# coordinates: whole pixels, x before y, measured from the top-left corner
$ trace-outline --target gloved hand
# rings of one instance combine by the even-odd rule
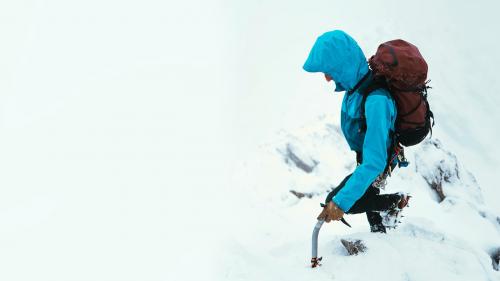
[[[328,223],[332,220],[339,220],[343,217],[344,213],[333,201],[330,201],[324,208],[317,218],[319,220],[323,220]]]

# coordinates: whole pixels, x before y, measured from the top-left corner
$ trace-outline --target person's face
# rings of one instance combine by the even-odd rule
[[[325,73],[324,76],[327,82],[329,82],[333,80],[331,76]]]
[[[334,81],[335,83],[335,91],[337,92],[341,92],[346,90],[344,86],[339,82],[338,81]],[[328,82],[332,81],[334,79],[328,74],[324,73],[325,80]]]

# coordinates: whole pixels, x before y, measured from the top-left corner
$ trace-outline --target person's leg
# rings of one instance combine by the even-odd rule
[[[385,211],[394,208],[401,199],[401,195],[397,194],[386,194],[380,195],[380,189],[370,186],[362,197],[358,199],[348,212],[348,213],[352,214],[365,213],[363,212]]]
[[[370,210],[373,200],[378,200],[380,190],[370,185],[370,186],[365,193],[351,208],[348,213],[359,213],[366,212],[367,217],[370,227],[371,232],[375,232],[386,233],[385,227],[382,223],[382,218],[379,212]]]
[[[377,232],[386,233],[386,229],[382,222],[382,217],[379,212],[366,212],[367,217],[370,227],[371,232]]]
[[[378,211],[383,211],[388,210],[396,206],[400,199],[400,195],[396,194],[387,194],[379,195],[381,191],[377,188],[370,185],[362,197],[357,200],[347,213],[350,214],[355,214],[367,212]],[[345,184],[352,174],[350,174],[335,188],[329,193],[326,199],[326,203],[327,202],[331,201],[334,196],[345,186]]]
[[[348,213],[359,213],[366,212],[367,217],[370,227],[371,232],[375,232],[386,233],[386,227],[382,224],[383,219],[379,212],[379,211],[383,211],[388,210],[395,207],[401,198],[399,194],[388,194],[380,195],[380,189],[370,186],[365,193],[351,208]]]
[[[379,195],[381,190],[371,185],[370,186],[362,197],[356,201],[347,214],[354,214],[366,212],[368,221],[372,232],[386,232],[385,226],[382,223],[382,218],[378,211],[384,211],[395,207],[401,198],[399,194],[389,194]],[[331,201],[334,196],[344,187],[351,174],[350,174],[335,188],[328,194],[326,201],[327,202]]]

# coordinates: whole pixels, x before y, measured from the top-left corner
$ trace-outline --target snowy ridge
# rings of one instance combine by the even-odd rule
[[[241,251],[232,252],[232,259],[237,255],[241,265],[225,261],[226,267],[225,275],[228,280],[271,280],[279,276],[283,280],[304,280],[312,278],[318,280],[500,280],[500,274],[492,266],[492,256],[500,247],[500,218],[485,205],[480,187],[474,177],[452,152],[446,150],[444,145],[437,139],[429,139],[415,148],[406,149],[406,155],[411,164],[408,168],[396,169],[382,193],[389,193],[402,191],[411,193],[413,197],[400,226],[386,235],[370,233],[364,214],[344,217],[354,226],[351,230],[339,223],[325,224],[320,235],[319,253],[324,257],[322,268],[312,270],[308,266],[311,234],[316,215],[320,212],[319,203],[323,201],[328,191],[355,168],[354,154],[350,152],[335,121],[335,117],[326,115],[292,132],[280,131],[273,142],[262,145],[254,159],[247,161],[235,180],[244,184],[243,191],[251,214],[247,217],[245,231],[233,233],[240,238],[238,247]],[[346,249],[340,243],[340,239],[353,240],[362,240],[368,250],[356,256],[348,256]],[[245,274],[236,273],[241,266],[245,269]],[[263,264],[277,266],[269,268]],[[381,264],[398,266],[393,268]]]

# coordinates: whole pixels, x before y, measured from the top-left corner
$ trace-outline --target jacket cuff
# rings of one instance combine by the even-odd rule
[[[348,206],[348,202],[345,200],[338,200],[340,199],[336,196],[331,200],[345,213],[347,213],[351,206]]]

